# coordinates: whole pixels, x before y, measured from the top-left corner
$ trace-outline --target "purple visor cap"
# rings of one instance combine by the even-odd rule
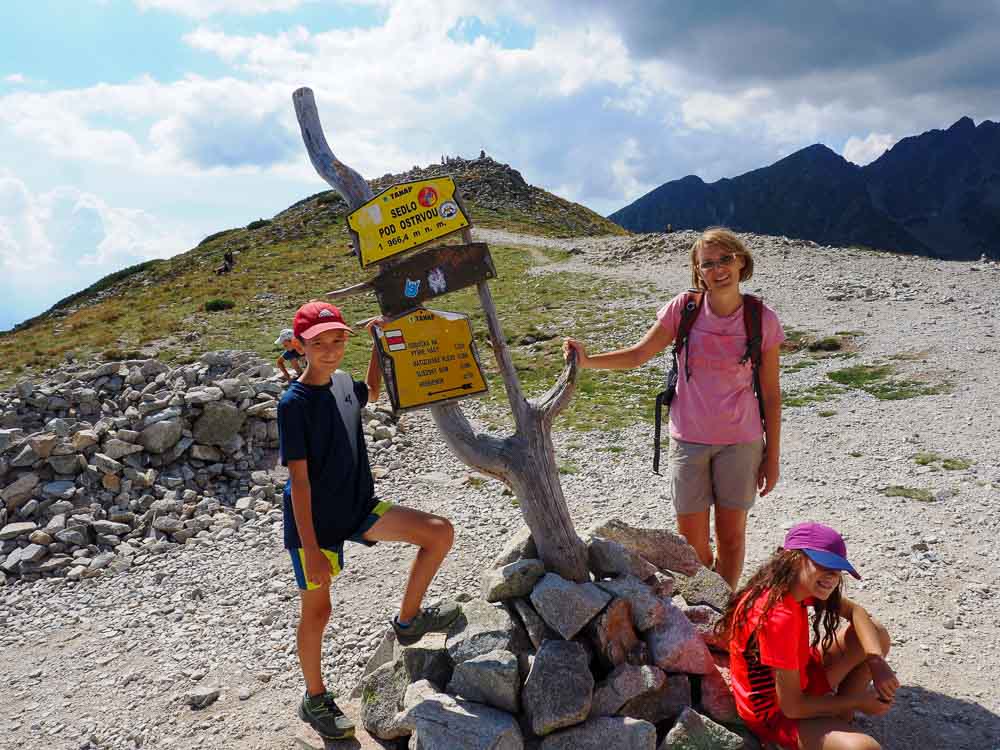
[[[824,567],[848,572],[859,581],[861,576],[847,559],[846,545],[838,532],[827,526],[812,521],[795,525],[787,532],[783,545],[785,550],[801,550],[815,562]]]

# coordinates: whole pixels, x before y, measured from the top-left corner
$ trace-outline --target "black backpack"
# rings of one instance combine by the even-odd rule
[[[689,289],[686,293],[677,332],[671,349],[672,365],[666,377],[665,389],[656,396],[654,442],[653,472],[658,474],[661,445],[662,410],[665,406],[669,415],[670,404],[675,394],[679,375],[678,370],[678,355],[685,347],[692,327],[700,311],[704,297],[703,290]],[[743,317],[747,340],[746,350],[740,361],[740,365],[750,361],[752,365],[754,393],[758,400],[759,412],[762,424],[765,420],[764,405],[759,378],[759,371],[762,353],[762,316],[763,304],[760,298],[747,294],[743,294]],[[688,364],[688,359],[685,354],[685,378],[690,380],[691,374]]]

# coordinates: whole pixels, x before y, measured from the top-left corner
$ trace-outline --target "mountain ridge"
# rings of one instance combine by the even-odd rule
[[[666,182],[608,217],[631,232],[662,231],[668,223],[675,229],[702,229],[711,225],[724,225],[739,231],[790,236],[840,246],[857,245],[945,259],[973,260],[983,255],[1000,256],[996,238],[1000,233],[1000,124],[985,119],[978,127],[970,117],[963,117],[944,130],[934,130],[904,138],[870,164],[858,167],[822,143],[805,147],[765,167],[707,184],[696,174]]]

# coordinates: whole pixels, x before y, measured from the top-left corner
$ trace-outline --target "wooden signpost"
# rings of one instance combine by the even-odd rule
[[[468,316],[419,308],[374,328],[374,334],[383,376],[394,410],[401,411],[485,393],[487,388],[478,357]]]
[[[524,397],[499,321],[487,280],[496,276],[488,252],[474,249],[468,218],[459,203],[452,178],[404,183],[374,196],[369,184],[354,170],[338,160],[326,142],[311,89],[301,88],[293,93],[293,101],[307,152],[316,171],[342,196],[352,210],[349,220],[363,268],[461,229],[465,245],[427,251],[382,271],[375,279],[329,294],[334,298],[375,290],[384,311],[397,310],[412,298],[415,308],[430,284],[430,270],[446,264],[436,262],[454,252],[451,277],[441,294],[475,282],[489,331],[490,340],[512,412],[516,432],[502,439],[475,431],[448,388],[471,383],[470,391],[485,385],[465,318],[467,340],[450,340],[454,350],[471,356],[447,360],[440,334],[435,345],[421,347],[423,354],[405,360],[413,372],[416,396],[442,396],[430,404],[432,417],[450,448],[462,462],[509,485],[519,499],[521,510],[546,568],[570,581],[589,581],[586,548],[576,534],[563,496],[551,435],[552,422],[573,397],[577,372],[575,356],[571,356],[554,386],[544,394],[529,400]],[[402,369],[401,342],[409,347],[408,330],[398,318],[379,327],[376,336],[383,373],[389,367],[402,408]],[[452,381],[452,362],[464,362],[476,361],[476,372],[470,380]],[[432,311],[410,311],[413,326],[432,321],[416,320]],[[419,284],[407,298],[406,278]],[[429,341],[426,334],[417,329],[417,341]],[[446,204],[452,201],[459,210],[455,213]],[[471,368],[459,368],[462,378]],[[407,222],[420,214],[425,220]]]

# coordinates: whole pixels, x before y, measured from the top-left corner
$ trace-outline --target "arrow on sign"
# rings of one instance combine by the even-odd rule
[[[463,390],[469,390],[473,387],[471,383],[467,383],[460,386],[448,389],[441,390],[432,392],[428,392],[428,395],[436,395],[452,391]]]

